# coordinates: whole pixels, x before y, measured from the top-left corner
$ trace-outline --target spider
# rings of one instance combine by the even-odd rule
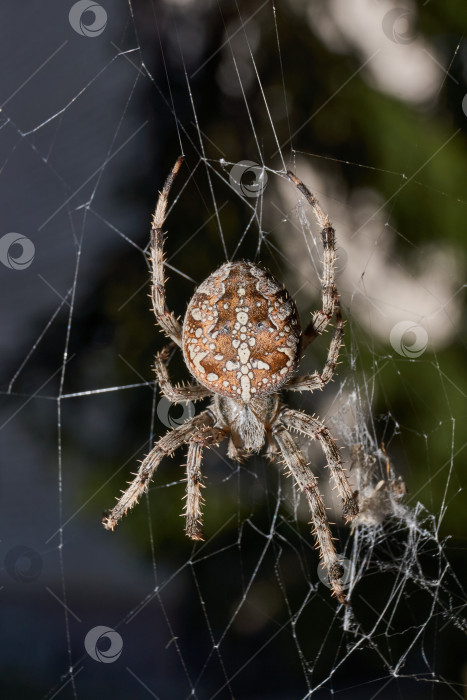
[[[161,460],[183,445],[188,445],[186,473],[186,534],[193,540],[203,540],[201,489],[203,480],[201,469],[203,450],[229,437],[228,457],[239,460],[259,451],[267,442],[267,456],[280,457],[309,503],[317,546],[334,595],[343,604],[346,600],[341,580],[343,573],[335,548],[318,483],[293,435],[293,430],[311,440],[318,440],[326,457],[331,476],[342,500],[344,518],[350,522],[358,513],[358,506],[343,468],[338,448],[327,427],[319,419],[286,407],[281,398],[282,390],[301,391],[321,390],[333,378],[343,334],[343,325],[338,295],[334,281],[335,251],[335,233],[329,220],[308,188],[289,170],[286,175],[308,201],[320,226],[323,249],[322,308],[314,313],[311,321],[303,332],[295,303],[285,288],[265,269],[248,261],[225,263],[202,282],[189,302],[183,324],[166,307],[164,271],[164,226],[170,189],[183,161],[180,155],[160,192],[152,222],[149,260],[152,271],[152,304],[157,323],[171,342],[156,355],[155,370],[160,390],[169,401],[176,404],[212,397],[211,406],[162,436],[142,462],[135,477],[112,510],[103,516],[103,526],[111,530],[147,489]],[[323,371],[304,376],[296,376],[299,358],[307,346],[324,331],[334,315],[336,323]],[[168,360],[175,345],[182,349],[185,364],[196,382],[177,386],[172,384],[168,371]]]

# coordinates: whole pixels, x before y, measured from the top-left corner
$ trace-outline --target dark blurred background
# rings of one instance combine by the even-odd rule
[[[467,8],[465,3],[399,2],[371,0],[220,2],[133,0],[21,3],[6,0],[0,8],[2,225],[0,247],[2,378],[1,443],[1,695],[6,698],[234,698],[444,698],[465,697],[467,667],[461,582],[465,569],[465,324],[462,306],[465,271],[467,151]],[[146,499],[110,534],[99,523],[156,437],[185,417],[181,408],[166,406],[154,388],[153,357],[164,341],[151,313],[145,248],[158,189],[181,151],[187,157],[172,193],[174,204],[167,222],[168,301],[181,316],[196,285],[228,258],[249,258],[266,264],[296,298],[303,320],[319,305],[319,248],[305,225],[297,191],[275,171],[295,170],[321,200],[336,226],[340,248],[338,283],[348,327],[338,377],[320,396],[290,396],[290,404],[326,419],[347,451],[363,433],[374,451],[384,442],[393,468],[408,488],[404,517],[381,525],[377,545],[343,527],[338,507],[329,511],[344,549],[363,565],[349,612],[338,606],[319,579],[307,512],[277,468],[260,456],[240,466],[227,460],[224,446],[206,455],[205,543],[194,546],[183,536],[183,453],[164,461]],[[268,181],[259,198],[228,178],[233,164],[247,160],[267,167]],[[313,345],[303,363],[304,372],[323,367],[330,333]],[[178,382],[187,379],[180,357],[174,357],[170,370]],[[327,504],[334,504],[323,474],[321,481]],[[259,171],[249,171],[243,184],[247,186]],[[413,562],[402,560],[412,546]],[[418,574],[405,575],[414,561]],[[310,451],[319,469],[323,458]]]

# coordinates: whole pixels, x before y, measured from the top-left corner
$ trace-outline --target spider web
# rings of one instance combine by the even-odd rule
[[[188,1],[97,3],[85,1],[18,10],[12,3],[2,8],[5,71],[2,94],[4,230],[0,238],[4,369],[2,423],[2,641],[4,697],[85,698],[103,692],[116,698],[437,698],[465,698],[465,593],[462,582],[462,484],[458,461],[465,444],[459,420],[463,414],[459,328],[463,265],[459,241],[435,228],[442,222],[451,234],[466,205],[455,186],[464,173],[456,154],[462,149],[463,103],[459,92],[465,52],[460,36],[440,47],[413,29],[416,22],[431,21],[430,8],[361,0],[350,20],[346,3],[276,3],[199,5]],[[240,465],[227,460],[224,446],[208,451],[205,460],[205,542],[194,545],[182,534],[183,452],[163,462],[147,495],[111,535],[98,522],[158,436],[203,406],[173,407],[159,395],[151,369],[154,352],[164,343],[149,309],[146,246],[156,193],[180,152],[187,158],[171,194],[166,243],[169,305],[181,315],[196,285],[225,260],[248,258],[266,265],[294,295],[304,324],[320,303],[321,246],[312,211],[284,175],[291,168],[312,189],[335,225],[339,244],[337,282],[347,325],[338,376],[320,395],[285,395],[292,407],[320,416],[336,437],[362,508],[357,525],[345,527],[318,448],[300,443],[319,480],[340,555],[351,606],[340,606],[330,595],[310,530],[308,508],[282,470],[259,455]],[[332,145],[333,121],[355,99],[396,119],[402,104],[411,115],[436,113],[438,132],[426,115],[426,135],[406,149],[400,130],[373,137],[384,145],[366,154]],[[299,368],[304,374],[323,367],[332,330],[311,345]],[[416,230],[424,207],[441,212],[428,232]],[[300,110],[302,89],[315,85],[320,100]],[[180,358],[175,355],[169,369],[178,382],[187,379]],[[383,148],[391,139],[396,158]]]

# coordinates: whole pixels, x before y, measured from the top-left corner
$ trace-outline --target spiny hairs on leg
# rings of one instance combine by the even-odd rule
[[[226,431],[224,429],[208,426],[198,431],[190,440],[188,452],[186,472],[187,476],[186,499],[186,504],[184,510],[184,515],[186,519],[185,531],[188,537],[194,540],[203,540],[202,506],[204,502],[200,489],[204,488],[201,469],[203,453],[205,449],[213,445],[217,445],[223,440],[226,435]]]
[[[333,479],[342,500],[344,517],[347,523],[357,516],[359,511],[358,504],[347,478],[346,473],[343,467],[339,449],[334,441],[328,428],[320,421],[316,418],[307,414],[291,409],[286,409],[282,412],[281,419],[282,424],[288,429],[295,430],[312,439],[316,439],[320,444],[328,463],[327,466],[330,470]]]
[[[322,229],[332,228],[331,223],[329,218],[321,208],[317,199],[300,179],[291,171],[287,171],[287,175],[290,180],[305,197],[313,209],[318,222]]]
[[[307,498],[311,512],[314,527],[313,531],[323,567],[327,572],[329,583],[334,596],[342,603],[346,603],[346,597],[342,583],[343,570],[334,546],[323,500],[318,487],[318,481],[307,464],[304,455],[299,449],[289,431],[282,427],[277,427],[275,431],[274,436],[282,455],[284,461],[294,478],[298,486]]]
[[[202,460],[203,445],[199,442],[190,442],[189,447],[187,461],[187,476],[186,499],[186,504],[184,508],[184,513],[186,520],[185,532],[190,539],[197,540],[203,540],[202,511],[202,506],[204,502],[200,489],[205,486],[202,482],[201,464]]]
[[[180,169],[180,168],[184,161],[184,156],[179,156],[164,184],[162,191],[160,193],[159,197],[153,217],[153,229],[162,228],[165,220],[168,200],[168,197],[174,180]]]
[[[152,221],[150,248],[148,257],[152,272],[152,301],[153,309],[157,322],[165,334],[169,337],[180,347],[181,344],[182,329],[180,323],[173,313],[166,309],[166,303],[164,269],[164,233],[162,229],[166,216],[169,193],[174,180],[185,158],[179,156],[160,193]]]
[[[338,364],[339,352],[342,345],[342,340],[344,332],[344,323],[342,319],[339,301],[336,304],[336,325],[332,339],[329,347],[327,359],[321,374],[317,371],[310,375],[300,376],[296,376],[287,384],[285,388],[292,391],[308,391],[312,392],[318,389],[321,390],[332,380]]]
[[[335,283],[336,244],[335,231],[328,216],[321,208],[316,198],[294,173],[288,170],[287,175],[290,180],[305,197],[310,205],[321,228],[321,236],[323,248],[323,275],[321,280],[322,290],[322,308],[314,313],[311,321],[304,331],[301,345],[303,351],[316,337],[322,333],[332,318],[335,308],[338,303],[338,295]]]
[[[189,442],[190,438],[207,427],[213,426],[213,417],[208,410],[203,412],[168,432],[156,443],[151,451],[143,461],[135,477],[110,513],[105,513],[102,520],[104,527],[109,530],[113,530],[123,516],[130,509],[136,505],[141,494],[147,490],[154,473],[162,459],[173,452],[184,444]]]
[[[212,395],[210,390],[200,384],[183,384],[174,386],[171,381],[168,371],[168,363],[172,349],[177,345],[172,342],[167,345],[156,355],[154,367],[159,387],[163,395],[171,402],[175,404],[193,402]]]

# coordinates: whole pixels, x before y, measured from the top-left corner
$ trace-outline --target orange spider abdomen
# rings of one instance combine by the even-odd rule
[[[267,271],[249,262],[225,263],[207,278],[197,289],[188,306],[184,321],[182,345],[185,361],[190,371],[199,382],[216,393],[248,403],[253,398],[276,391],[290,378],[296,367],[298,350],[301,333],[299,317],[295,304],[285,288]]]

